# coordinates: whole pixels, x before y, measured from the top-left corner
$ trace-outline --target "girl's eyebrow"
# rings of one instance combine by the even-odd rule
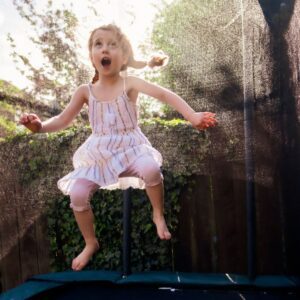
[[[112,38],[108,39],[109,44],[110,43],[113,42],[118,43],[117,39],[113,38]],[[103,38],[99,37],[97,38],[92,42],[98,42],[98,41],[102,42],[103,40]]]
[[[97,38],[93,41],[95,42],[102,41],[102,39],[101,38]]]

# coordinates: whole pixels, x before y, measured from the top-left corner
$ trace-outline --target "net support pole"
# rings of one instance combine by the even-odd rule
[[[123,277],[127,277],[131,272],[131,265],[130,261],[131,253],[131,190],[130,188],[123,191],[123,241],[122,245],[123,249],[122,258],[122,272]]]
[[[256,246],[255,223],[256,218],[255,215],[255,204],[254,171],[254,163],[253,159],[252,142],[253,136],[252,121],[248,120],[248,121],[245,120],[244,128],[245,140],[245,161],[246,183],[246,198],[247,220],[247,250],[248,276],[251,281],[255,278],[255,250]],[[245,117],[250,117],[251,113],[251,107],[249,108],[246,102]]]
[[[249,279],[252,280],[255,278],[256,260],[255,254],[256,244],[255,225],[256,221],[255,210],[255,198],[254,175],[255,171],[254,167],[253,146],[253,122],[254,112],[253,69],[253,37],[251,34],[251,29],[249,25],[249,20],[245,20],[245,15],[246,11],[243,4],[243,0],[240,0],[241,9],[242,37],[243,72],[243,77],[244,123],[244,138],[245,160],[246,193],[247,225],[247,262],[248,270],[247,270]],[[246,33],[245,29],[245,24],[248,24]]]

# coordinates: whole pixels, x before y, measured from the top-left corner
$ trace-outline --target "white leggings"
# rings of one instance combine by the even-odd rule
[[[138,177],[142,179],[145,183],[146,187],[154,186],[160,184],[163,179],[160,168],[156,161],[150,156],[142,156],[136,160],[129,166],[127,170],[120,174],[120,177]],[[73,210],[78,211],[84,211],[90,209],[90,200],[94,193],[99,189],[99,185],[89,180],[82,178],[78,178],[75,182],[70,192],[70,197],[71,201],[70,206]]]

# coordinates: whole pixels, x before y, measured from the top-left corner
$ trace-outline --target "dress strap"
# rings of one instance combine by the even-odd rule
[[[126,77],[123,77],[123,92],[126,93]]]
[[[91,83],[88,83],[89,96],[90,96],[94,95],[92,93],[92,88],[91,90],[92,86],[91,88]]]
[[[89,101],[92,100],[96,100],[96,99],[93,94],[92,87],[92,83],[88,83],[87,85],[88,87],[89,95],[88,99],[89,97]]]

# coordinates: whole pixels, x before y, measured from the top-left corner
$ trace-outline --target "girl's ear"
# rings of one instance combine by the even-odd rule
[[[122,71],[126,70],[128,65],[128,60],[129,60],[128,56],[123,56],[123,58],[121,70]]]
[[[123,55],[123,65],[127,65],[128,63],[129,58],[128,55]]]

